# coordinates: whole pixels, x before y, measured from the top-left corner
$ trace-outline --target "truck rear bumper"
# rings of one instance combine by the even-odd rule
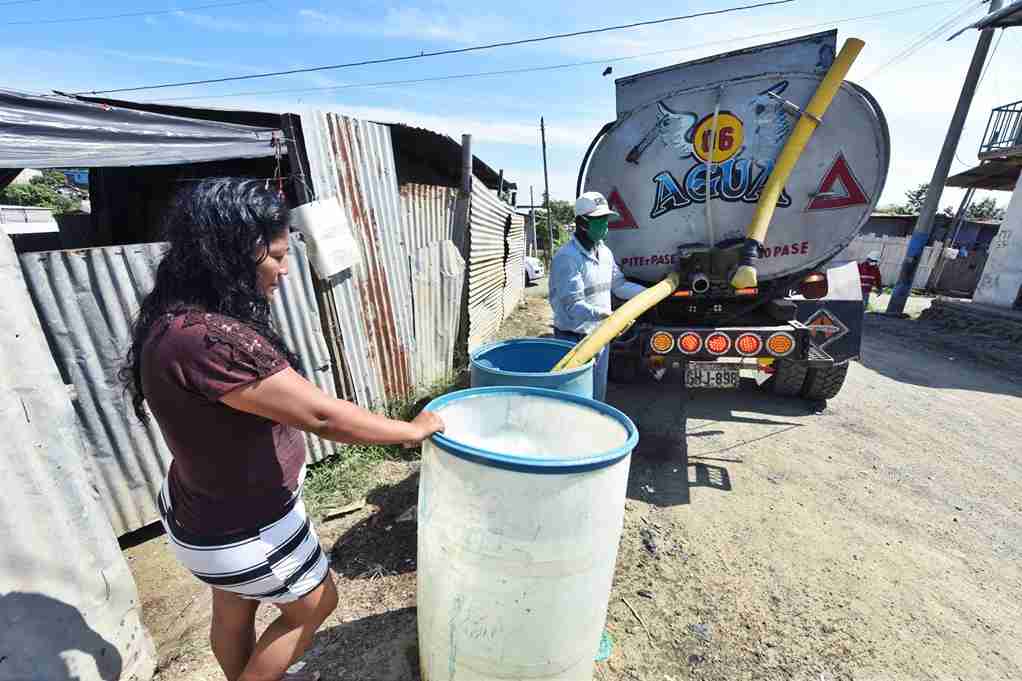
[[[797,321],[771,326],[701,327],[636,326],[613,344],[613,354],[625,354],[641,360],[646,365],[672,366],[690,362],[719,362],[768,367],[777,360],[790,360],[805,364],[812,368],[829,368],[836,362],[828,353],[811,342],[810,328]]]

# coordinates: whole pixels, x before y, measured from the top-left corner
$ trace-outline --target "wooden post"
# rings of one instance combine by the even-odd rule
[[[473,177],[473,156],[471,148],[471,135],[465,134],[462,138],[462,158],[461,183],[455,209],[453,240],[464,260],[464,279],[462,295],[460,303],[461,311],[458,330],[458,339],[455,345],[453,362],[456,371],[468,363],[468,342],[470,327],[469,294],[471,271],[471,201]]]

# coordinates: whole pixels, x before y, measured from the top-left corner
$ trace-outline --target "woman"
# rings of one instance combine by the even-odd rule
[[[162,520],[176,555],[186,568],[213,588],[211,647],[228,681],[278,681],[307,648],[316,630],[337,605],[337,591],[300,496],[306,467],[302,430],[340,443],[415,444],[444,428],[438,416],[424,411],[409,423],[388,419],[323,393],[295,371],[296,359],[270,324],[270,299],[288,268],[288,210],[282,198],[261,181],[224,178],[204,180],[182,193],[168,223],[171,246],[159,266],[154,289],[142,302],[125,371],[137,417],[147,419],[146,402],[174,457],[159,499]],[[259,602],[275,603],[281,614],[257,641],[253,627]]]

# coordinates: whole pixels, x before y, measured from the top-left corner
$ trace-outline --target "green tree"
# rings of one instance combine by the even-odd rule
[[[889,205],[877,212],[907,215],[917,215],[921,213],[929,187],[929,183],[923,183],[905,193],[906,199],[906,203],[899,205]],[[949,217],[953,217],[955,213],[953,206],[947,206],[940,212]]]
[[[979,201],[971,204],[968,208],[966,214],[967,218],[975,220],[998,221],[1003,220],[1005,212],[1004,208],[1000,207],[994,197],[987,197]]]
[[[571,202],[560,200],[550,200],[551,227],[554,234],[554,251],[569,240],[570,233],[563,227],[574,224],[574,207]],[[541,250],[548,251],[549,238],[545,210],[536,210],[536,227],[537,247]]]
[[[0,192],[0,204],[49,208],[55,215],[78,210],[81,204],[80,200],[71,198],[61,193],[58,189],[67,186],[66,177],[59,171],[47,170],[40,176],[35,177],[27,184],[9,185]]]

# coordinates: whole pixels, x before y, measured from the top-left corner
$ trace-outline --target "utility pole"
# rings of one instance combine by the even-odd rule
[[[922,254],[929,240],[940,198],[949,174],[950,168],[990,46],[995,29],[990,28],[981,31],[961,92],[956,109],[953,116],[922,207],[902,265],[899,277],[886,311],[888,315],[899,316],[903,313]],[[990,0],[989,13],[997,12],[1003,6],[1003,0]]]
[[[553,232],[551,224],[550,195],[549,188],[545,132],[545,125],[544,118],[541,116],[541,133],[544,173],[545,191],[545,202],[546,216],[548,235],[548,245],[546,261],[547,269],[549,270],[553,252],[554,245]]]
[[[533,186],[530,184],[530,222],[532,234],[532,245],[533,251],[530,255],[535,256],[537,247],[538,245],[536,235],[537,233],[536,228],[534,202]]]

